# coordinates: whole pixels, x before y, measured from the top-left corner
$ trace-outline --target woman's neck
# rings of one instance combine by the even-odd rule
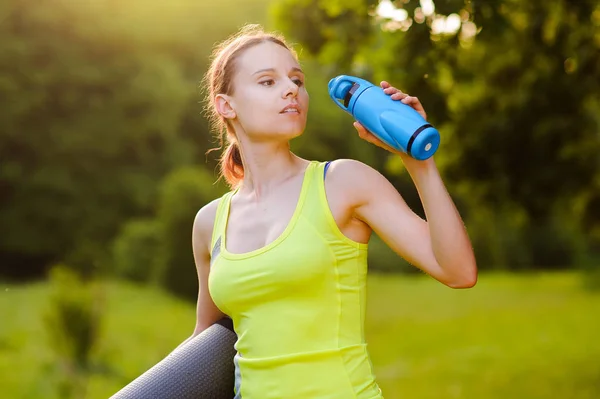
[[[271,190],[292,177],[303,171],[306,167],[307,161],[298,157],[290,151],[289,143],[265,143],[253,143],[249,145],[242,144],[243,147],[241,151],[244,169],[244,177],[240,187],[240,193],[253,195],[257,199],[264,195],[268,194]]]

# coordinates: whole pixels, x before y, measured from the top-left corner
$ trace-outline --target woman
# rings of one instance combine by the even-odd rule
[[[396,189],[377,171],[358,161],[344,159],[326,163],[302,159],[290,152],[289,141],[304,132],[308,113],[309,97],[304,84],[305,78],[294,52],[280,36],[263,32],[258,26],[249,26],[216,48],[206,79],[210,109],[222,138],[227,144],[221,160],[221,170],[232,191],[201,208],[194,220],[193,247],[199,279],[199,292],[195,336],[224,316],[231,316],[238,338],[236,345],[236,397],[248,399],[289,398],[383,398],[376,382],[364,339],[364,324],[367,246],[372,231],[376,232],[396,253],[445,285],[455,288],[473,287],[477,277],[476,261],[461,219],[443,184],[433,159],[418,161],[387,147],[358,123],[354,124],[360,137],[401,157],[415,183],[423,203],[428,223],[413,213]],[[425,117],[425,111],[418,100],[382,81],[381,86],[393,98],[411,106]]]

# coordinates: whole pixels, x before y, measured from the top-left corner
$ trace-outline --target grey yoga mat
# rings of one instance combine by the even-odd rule
[[[185,345],[173,351],[162,360],[137,378],[111,397],[111,399],[234,399],[234,364],[233,360],[236,352],[234,347],[237,337],[233,330],[232,320],[225,318],[217,322],[195,337]]]

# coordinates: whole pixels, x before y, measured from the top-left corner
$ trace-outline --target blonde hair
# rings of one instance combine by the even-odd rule
[[[290,51],[297,60],[297,54],[286,42],[282,35],[275,33],[265,32],[260,25],[250,24],[243,27],[235,34],[215,46],[211,55],[211,63],[203,80],[204,84],[208,91],[206,98],[208,115],[211,126],[217,137],[219,144],[217,149],[224,148],[219,161],[220,171],[220,177],[224,177],[228,185],[232,188],[237,187],[244,177],[244,169],[239,144],[233,128],[230,122],[219,114],[216,107],[216,95],[221,94],[232,95],[234,88],[232,83],[237,65],[236,60],[246,50],[261,43],[270,42],[280,45]]]

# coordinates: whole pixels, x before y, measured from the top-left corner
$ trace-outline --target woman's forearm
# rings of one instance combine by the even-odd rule
[[[438,263],[448,275],[448,280],[460,286],[471,286],[475,284],[477,277],[477,266],[471,243],[461,217],[445,186],[432,157],[426,161],[418,161],[408,160],[405,164],[414,182],[422,202],[430,233],[433,252]]]

